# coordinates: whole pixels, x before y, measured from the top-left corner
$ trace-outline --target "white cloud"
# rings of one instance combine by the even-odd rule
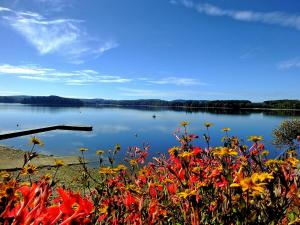
[[[190,78],[172,77],[168,77],[164,78],[155,80],[150,80],[147,82],[155,84],[162,84],[160,85],[167,84],[184,85],[184,86],[195,85],[205,85],[205,83],[201,82],[196,79]]]
[[[123,83],[130,82],[131,79],[119,76],[105,75],[99,74],[97,71],[88,69],[84,70],[80,70],[67,72],[54,69],[50,68],[44,68],[30,65],[26,66],[20,65],[22,66],[17,66],[6,64],[2,64],[0,67],[0,74],[8,74],[17,76],[19,78],[25,79],[45,81],[56,82],[60,82],[64,83],[68,85],[86,85],[100,83]]]
[[[101,54],[111,49],[115,48],[119,46],[119,44],[113,41],[109,41],[105,43],[104,42],[103,46],[100,47],[93,52],[98,53],[100,53]]]
[[[279,69],[287,69],[296,68],[300,68],[300,58],[296,58],[292,59],[285,61],[279,63],[278,66]]]
[[[22,75],[17,76],[20,78],[32,80],[48,81],[55,81],[59,80],[57,78],[49,77],[36,76]]]
[[[0,12],[3,11],[10,12],[12,10],[8,9],[10,8],[0,7]]]
[[[188,86],[199,85],[205,85],[207,84],[196,79],[191,78],[173,77],[167,77],[155,80],[148,77],[142,77],[133,79],[131,78],[116,75],[102,74],[96,71],[91,69],[87,69],[68,71],[64,71],[58,70],[54,68],[49,68],[41,67],[34,65],[20,65],[0,64],[0,74],[13,75],[19,78],[25,79],[45,81],[54,82],[59,82],[63,83],[67,85],[85,85],[101,83],[126,83],[134,81],[145,84],[166,85]],[[156,94],[151,91],[144,90],[137,93],[129,93],[129,95],[136,94],[145,96],[150,95],[155,96]]]
[[[201,3],[197,4],[192,1],[188,0],[178,0],[178,3],[180,3],[186,7],[190,8],[194,8],[196,10],[200,13],[205,14],[211,16],[222,16],[229,17],[235,20],[247,22],[258,22],[266,24],[272,24],[281,26],[288,27],[300,30],[300,16],[296,14],[290,14],[276,11],[272,12],[258,12],[247,10],[237,10],[225,9],[209,4],[203,4]]]
[[[120,125],[108,124],[102,124],[101,126],[97,127],[96,127],[95,131],[98,133],[105,133],[105,134],[109,133],[114,134],[123,132],[130,131],[130,128],[127,126]]]
[[[4,65],[0,65],[0,73],[13,74],[27,74],[36,75],[43,74],[47,71],[49,71],[50,70],[45,68],[41,69],[36,67],[13,66],[8,64],[2,64]]]
[[[6,8],[0,8],[0,11],[2,15],[2,19],[6,21],[8,25],[21,35],[42,55],[56,53],[65,56],[72,62],[79,64],[84,62],[83,58],[93,56],[98,56],[103,53],[118,46],[116,42],[112,40],[100,41],[94,38],[90,38],[90,35],[87,33],[82,25],[84,21],[73,19],[59,18],[61,19],[49,19],[35,12],[30,12],[16,11]]]

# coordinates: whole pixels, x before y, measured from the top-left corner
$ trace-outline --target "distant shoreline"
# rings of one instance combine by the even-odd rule
[[[237,108],[221,107],[202,107],[184,106],[170,106],[164,105],[160,106],[150,105],[128,105],[110,104],[98,104],[100,105],[92,106],[87,106],[85,107],[90,107],[107,106],[126,107],[146,107],[165,108],[176,108],[191,109],[189,108],[196,109],[214,109],[235,110],[252,110],[271,111],[300,111],[300,109],[294,109],[290,108],[286,109],[278,108],[241,108],[235,109]]]
[[[158,99],[148,99],[126,100],[119,100],[97,99],[84,99],[68,98],[56,96],[0,96],[0,103],[19,103],[28,105],[41,106],[66,107],[82,107],[86,106],[91,107],[107,106],[126,107],[165,107],[172,108],[195,109],[212,109],[245,110],[279,110],[300,111],[300,100],[291,100],[287,99],[279,100],[272,100],[260,102],[252,102],[248,100],[170,100],[170,101]]]

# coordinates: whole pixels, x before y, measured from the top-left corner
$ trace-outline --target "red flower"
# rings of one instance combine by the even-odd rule
[[[78,219],[87,217],[88,216],[92,213],[94,206],[93,208],[93,203],[86,199],[83,199],[79,194],[75,194],[70,191],[68,192],[61,188],[58,188],[57,191],[59,193],[60,197],[60,201],[59,208],[63,214],[65,221],[60,225],[65,224],[67,224]]]
[[[155,198],[157,195],[157,193],[153,183],[150,183],[149,186],[149,193],[152,198]]]
[[[128,192],[124,200],[124,204],[128,210],[132,205],[135,205],[136,201],[136,199],[132,196],[130,192]]]
[[[216,185],[216,186],[221,188],[227,186],[228,186],[229,183],[228,182],[223,175],[222,177],[221,175],[221,181],[217,182]]]
[[[167,189],[170,195],[172,195],[176,194],[177,188],[175,184],[174,183],[170,183],[172,184],[167,185]]]
[[[193,152],[194,155],[196,155],[200,153],[202,153],[202,149],[199,147],[194,147],[192,152]]]

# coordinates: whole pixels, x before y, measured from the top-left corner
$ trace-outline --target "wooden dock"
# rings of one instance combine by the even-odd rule
[[[61,130],[80,131],[92,131],[94,127],[90,126],[81,126],[63,125],[55,125],[53,126],[49,126],[40,128],[32,129],[25,130],[8,133],[4,134],[0,134],[0,140],[8,139],[17,137],[22,136],[38,133],[50,131],[55,130]]]

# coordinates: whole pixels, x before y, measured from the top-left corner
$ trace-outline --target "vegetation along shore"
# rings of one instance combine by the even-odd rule
[[[127,100],[118,100],[96,99],[83,99],[67,98],[56,96],[0,96],[0,103],[16,103],[36,105],[51,106],[67,106],[71,107],[90,106],[112,105],[119,106],[149,106],[172,107],[199,108],[217,108],[240,109],[285,109],[300,110],[300,100],[277,100],[258,102],[252,102],[248,100],[175,100],[169,101],[157,99],[149,99]]]

